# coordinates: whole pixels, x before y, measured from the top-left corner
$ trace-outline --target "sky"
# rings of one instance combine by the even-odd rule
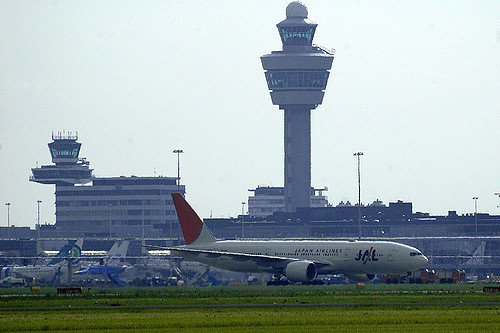
[[[282,48],[275,24],[285,19],[286,1],[4,1],[0,3],[0,226],[7,226],[7,201],[10,205],[10,225],[34,227],[37,217],[37,200],[41,200],[41,222],[55,223],[54,186],[28,182],[33,166],[52,163],[47,146],[53,132],[77,132],[82,146],[80,156],[89,160],[96,176],[177,176],[177,158],[174,149],[181,149],[181,176],[189,201],[201,217],[225,217],[241,215],[242,205],[256,186],[283,186],[283,112],[272,104],[259,57]],[[500,1],[445,0],[441,1],[322,1],[308,0],[309,19],[319,24],[313,43],[335,49],[335,57],[322,106],[312,111],[312,187],[328,187],[326,194],[333,206],[342,201],[357,202],[357,162],[353,152],[364,152],[361,162],[362,203],[370,203],[377,199],[386,203],[400,200],[413,202],[413,211],[445,216],[452,209],[459,214],[474,213],[474,196],[478,197],[478,211],[499,215],[500,159]]]

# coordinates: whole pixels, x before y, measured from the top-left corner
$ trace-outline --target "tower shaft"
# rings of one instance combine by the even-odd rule
[[[284,110],[284,203],[285,211],[293,211],[298,207],[310,207],[311,183],[311,141],[310,110],[307,106],[293,105]]]

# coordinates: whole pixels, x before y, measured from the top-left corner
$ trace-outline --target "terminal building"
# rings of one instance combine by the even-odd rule
[[[176,178],[166,177],[115,177],[111,178],[93,178],[91,186],[72,186],[58,187],[56,191],[56,229],[69,237],[83,236],[88,237],[108,237],[113,238],[142,237],[154,238],[161,237],[178,237],[178,227],[177,218],[170,193],[177,192]]]
[[[51,184],[55,185],[56,224],[41,226],[42,237],[78,237],[123,238],[131,237],[140,238],[160,238],[179,239],[180,234],[175,211],[170,193],[176,192],[185,193],[185,186],[178,184],[177,177],[119,177],[99,178],[92,175],[89,162],[79,156],[81,144],[77,142],[77,135],[64,135],[60,134],[52,135],[53,142],[48,144],[54,165],[45,165],[32,169],[32,175],[29,181],[45,184]]]
[[[281,212],[285,210],[285,203],[284,187],[262,187],[260,186],[255,189],[248,190],[254,193],[254,195],[248,197],[248,215],[254,217],[266,217],[275,213],[276,212]],[[317,189],[311,188],[310,201],[311,207],[324,207],[328,206],[328,201],[327,197],[323,195],[323,191],[327,191],[326,187],[322,189]]]

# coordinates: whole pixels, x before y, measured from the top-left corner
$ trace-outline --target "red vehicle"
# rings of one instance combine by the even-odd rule
[[[436,283],[465,283],[466,279],[465,271],[461,270],[436,270],[438,271],[424,269],[412,272],[407,275],[393,274],[391,275],[381,276],[380,279],[382,283],[391,284],[409,283],[411,284],[415,283],[419,284]]]
[[[465,271],[461,270],[461,271],[457,270],[453,271],[443,270],[439,270],[434,273],[435,282],[433,283],[465,283],[466,279],[466,276]]]
[[[426,270],[420,270],[412,272],[406,277],[409,283],[425,284],[429,283],[433,283],[435,282],[434,275],[434,271],[425,269]]]
[[[389,275],[381,276],[380,279],[381,283],[392,284],[406,283],[404,281],[404,276],[402,276],[399,274],[393,274]]]

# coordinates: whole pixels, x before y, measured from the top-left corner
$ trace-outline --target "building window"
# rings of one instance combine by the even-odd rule
[[[307,26],[290,26],[286,27],[281,27],[279,32],[282,40],[283,44],[289,44],[287,45],[296,44],[301,45],[299,44],[311,45],[314,35],[315,27]]]
[[[329,75],[329,72],[325,71],[293,71],[295,72],[287,71],[267,71],[265,74],[268,85],[268,87],[270,90],[282,88],[313,88],[322,90],[326,88],[327,83]]]

